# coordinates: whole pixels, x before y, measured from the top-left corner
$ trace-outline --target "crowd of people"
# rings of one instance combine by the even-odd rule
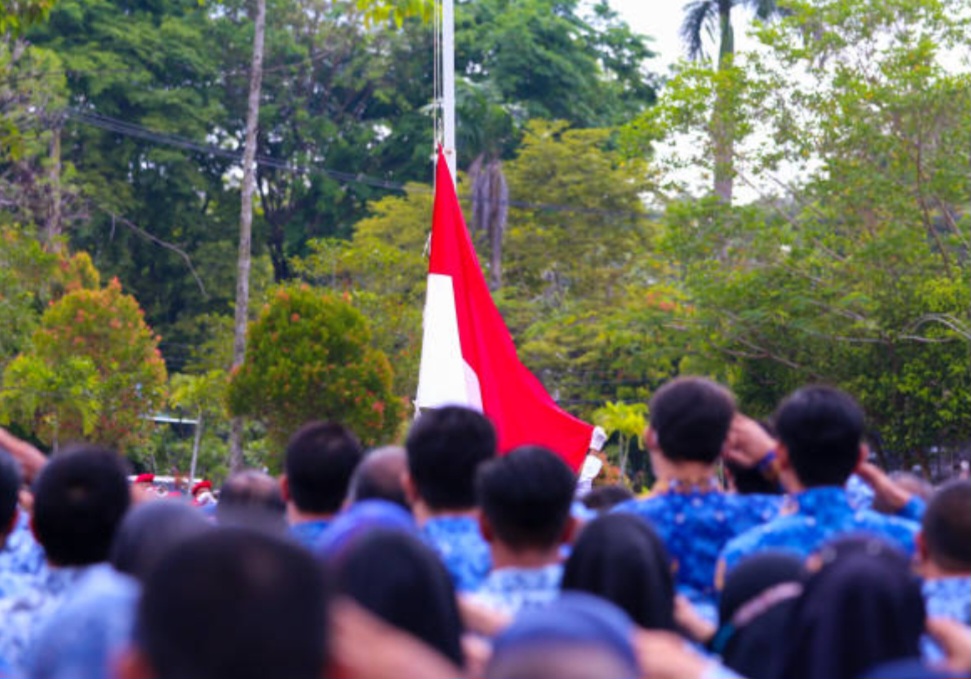
[[[956,478],[939,485],[904,483],[868,461],[863,413],[851,396],[829,387],[807,386],[786,398],[765,426],[742,415],[730,391],[705,378],[684,377],[664,385],[652,397],[644,440],[657,482],[643,498],[617,486],[597,487],[578,498],[576,474],[552,451],[529,445],[498,456],[495,430],[483,414],[454,406],[426,412],[411,427],[404,445],[365,451],[354,433],[337,423],[311,422],[291,436],[278,479],[256,469],[230,474],[215,497],[191,499],[144,491],[151,478],[130,476],[116,452],[82,444],[49,457],[0,429],[0,679],[799,679],[948,679],[971,676],[971,481]]]

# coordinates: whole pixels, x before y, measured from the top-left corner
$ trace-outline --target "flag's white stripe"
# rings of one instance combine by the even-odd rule
[[[416,403],[419,408],[432,408],[450,405],[460,405],[482,411],[481,389],[478,377],[462,356],[455,302],[453,282],[450,276],[439,274],[429,274],[427,286],[423,325],[423,341]]]

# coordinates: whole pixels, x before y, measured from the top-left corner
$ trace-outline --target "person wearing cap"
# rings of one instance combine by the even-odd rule
[[[212,493],[212,482],[208,480],[202,480],[193,485],[191,489],[191,494],[193,498],[193,504],[202,507],[214,504],[216,501]]]

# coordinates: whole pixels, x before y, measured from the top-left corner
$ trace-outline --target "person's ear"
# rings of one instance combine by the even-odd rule
[[[780,471],[788,471],[792,469],[791,460],[786,446],[779,441],[775,449],[777,463]]]
[[[479,528],[483,538],[486,542],[491,544],[495,538],[494,530],[491,523],[481,510],[478,513]]]
[[[413,507],[420,499],[415,482],[408,471],[406,470],[402,472],[401,478],[401,482],[407,503]]]
[[[869,455],[869,446],[865,443],[861,443],[859,448],[859,452],[857,464],[857,469],[861,465],[867,462]]]
[[[645,446],[648,451],[657,451],[659,447],[656,431],[649,426],[645,430],[644,436]]]
[[[286,474],[282,474],[279,479],[280,489],[282,497],[285,502],[290,502],[292,499],[291,494],[289,488],[289,483],[288,478]]]
[[[915,539],[916,553],[921,564],[927,564],[930,560],[930,556],[925,536],[923,530],[921,530],[916,534]]]
[[[133,646],[129,646],[116,659],[114,665],[115,670],[114,675],[119,679],[153,679],[157,676],[146,655],[139,649]]]
[[[573,516],[569,516],[563,530],[560,542],[563,544],[568,544],[572,542],[579,530],[580,522]]]

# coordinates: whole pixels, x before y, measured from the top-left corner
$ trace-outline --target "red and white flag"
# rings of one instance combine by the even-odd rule
[[[496,427],[500,454],[522,445],[541,445],[557,453],[577,472],[589,449],[602,447],[604,432],[560,409],[537,379],[519,360],[511,337],[490,295],[464,220],[444,154],[439,150],[436,177],[434,208],[417,402],[419,409],[459,405],[482,411]]]

